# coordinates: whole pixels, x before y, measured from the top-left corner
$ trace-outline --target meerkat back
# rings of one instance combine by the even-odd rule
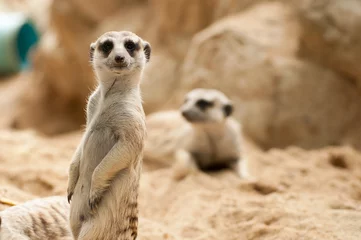
[[[29,201],[6,209],[0,213],[0,240],[44,240],[48,239],[55,240],[70,240],[72,239],[68,222],[69,210],[69,205],[67,202],[65,197],[53,196],[54,197],[41,198]]]
[[[159,112],[148,115],[146,121],[148,131],[147,132],[147,136],[145,144],[144,157],[144,161],[147,163],[156,163],[157,165],[168,166],[172,165],[175,161],[174,154],[177,149],[182,148],[189,142],[185,139],[191,138],[192,130],[190,125],[181,115],[179,111],[166,111],[162,112]]]

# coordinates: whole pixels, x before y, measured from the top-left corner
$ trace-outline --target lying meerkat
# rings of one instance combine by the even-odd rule
[[[169,111],[154,113],[147,116],[147,125],[148,133],[145,146],[144,161],[161,163],[164,165],[173,165],[176,178],[182,178],[188,174],[192,170],[200,169],[205,171],[210,170],[216,170],[227,167],[233,168],[242,177],[249,177],[245,159],[241,160],[241,131],[240,124],[235,120],[231,116],[233,112],[233,106],[230,100],[221,92],[217,90],[199,88],[191,91],[186,95],[185,100],[179,111]]]
[[[6,209],[0,213],[0,240],[43,240],[47,239],[58,240],[72,240],[68,222],[69,212],[69,205],[65,197],[53,196],[54,197],[41,198],[29,201]]]
[[[138,212],[137,201],[142,159],[144,140],[146,132],[145,123],[145,117],[142,105],[140,90],[140,83],[145,65],[150,59],[151,45],[133,33],[126,31],[119,32],[108,32],[99,37],[90,47],[90,59],[99,84],[95,91],[91,94],[87,106],[87,120],[85,133],[74,155],[69,169],[68,196],[70,203],[70,225],[74,239],[85,240],[113,240],[117,239],[128,240],[137,238]]]

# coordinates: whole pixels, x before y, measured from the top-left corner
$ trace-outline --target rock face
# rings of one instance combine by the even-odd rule
[[[361,36],[358,31],[361,27],[361,1],[357,0],[346,0],[342,1],[336,0],[321,0],[317,1],[302,1],[299,13],[303,31],[301,36],[300,55],[313,60],[320,64],[331,68],[352,79],[356,80],[358,87],[361,87],[361,70],[360,66],[361,58]]]
[[[193,39],[186,57],[181,84],[179,85],[181,90],[175,101],[179,103],[186,92],[196,87],[205,87],[219,89],[232,98],[237,106],[235,116],[242,122],[245,133],[249,135],[265,148],[276,147],[283,147],[294,144],[307,148],[318,147],[330,144],[340,143],[340,139],[344,136],[346,130],[359,116],[360,111],[357,105],[360,99],[352,83],[347,81],[330,70],[299,60],[293,57],[297,49],[297,23],[294,19],[291,10],[279,3],[269,3],[253,8],[246,12],[218,22],[196,35]]]

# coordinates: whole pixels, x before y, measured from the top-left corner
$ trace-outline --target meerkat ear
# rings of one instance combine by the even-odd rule
[[[93,57],[96,44],[95,43],[91,43],[90,46],[89,57],[91,62],[93,59]]]
[[[149,62],[151,54],[151,47],[149,43],[145,41],[144,42],[144,48],[143,48],[146,59],[146,62]]]
[[[229,104],[226,104],[223,108],[223,112],[224,110],[225,117],[229,117],[233,112],[234,108],[233,110],[233,106],[230,102]]]

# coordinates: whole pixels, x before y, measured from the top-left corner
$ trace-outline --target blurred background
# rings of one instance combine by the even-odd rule
[[[147,69],[142,86],[146,113],[178,107],[182,100],[184,93],[195,87],[217,88],[229,96],[236,104],[236,118],[242,122],[245,133],[265,149],[293,145],[309,148],[316,148],[329,145],[350,144],[360,149],[361,122],[360,93],[361,73],[359,64],[361,53],[361,37],[357,30],[361,24],[361,2],[357,0],[338,1],[324,0],[320,1],[202,0],[198,1],[138,0],[134,1],[118,0],[65,0],[61,1],[43,0],[2,0],[2,11],[20,11],[34,23],[39,36],[37,46],[30,49],[28,56],[31,66],[26,70],[1,80],[1,97],[0,105],[3,110],[0,121],[0,127],[33,128],[43,133],[51,135],[78,129],[84,122],[84,112],[85,100],[95,83],[94,76],[88,60],[89,44],[104,32],[111,30],[128,30],[134,32],[151,43],[153,48],[152,60]],[[1,24],[11,24],[11,19]]]
[[[207,176],[195,176],[179,184],[165,181],[165,186],[159,186],[159,179],[167,179],[168,171],[145,173],[142,182],[141,204],[148,207],[141,209],[141,215],[155,222],[170,236],[183,239],[360,239],[361,214],[358,206],[361,202],[361,68],[361,0],[196,0],[0,0],[0,55],[9,57],[0,59],[0,129],[3,129],[0,136],[0,164],[2,176],[0,182],[11,187],[3,191],[19,201],[37,196],[64,193],[66,182],[66,169],[72,153],[79,140],[81,126],[85,124],[84,111],[87,97],[96,84],[89,62],[89,44],[103,33],[112,30],[126,30],[134,32],[152,45],[152,55],[142,83],[144,107],[147,114],[165,109],[177,109],[183,101],[184,94],[196,87],[215,88],[224,92],[235,104],[235,116],[242,124],[249,158],[259,183],[245,183],[226,173],[214,178]],[[21,62],[20,52],[25,52],[29,63]],[[32,159],[40,164],[36,167],[27,162],[23,158]],[[149,206],[150,202],[161,202],[163,207]],[[21,13],[21,18],[9,17],[15,13]],[[20,31],[26,23],[32,29]],[[11,57],[14,68],[6,66]],[[19,46],[21,40],[31,47]],[[152,235],[149,239],[164,239]],[[181,208],[186,201],[189,208]],[[221,189],[227,193],[217,194]],[[209,201],[215,205],[208,208]]]

